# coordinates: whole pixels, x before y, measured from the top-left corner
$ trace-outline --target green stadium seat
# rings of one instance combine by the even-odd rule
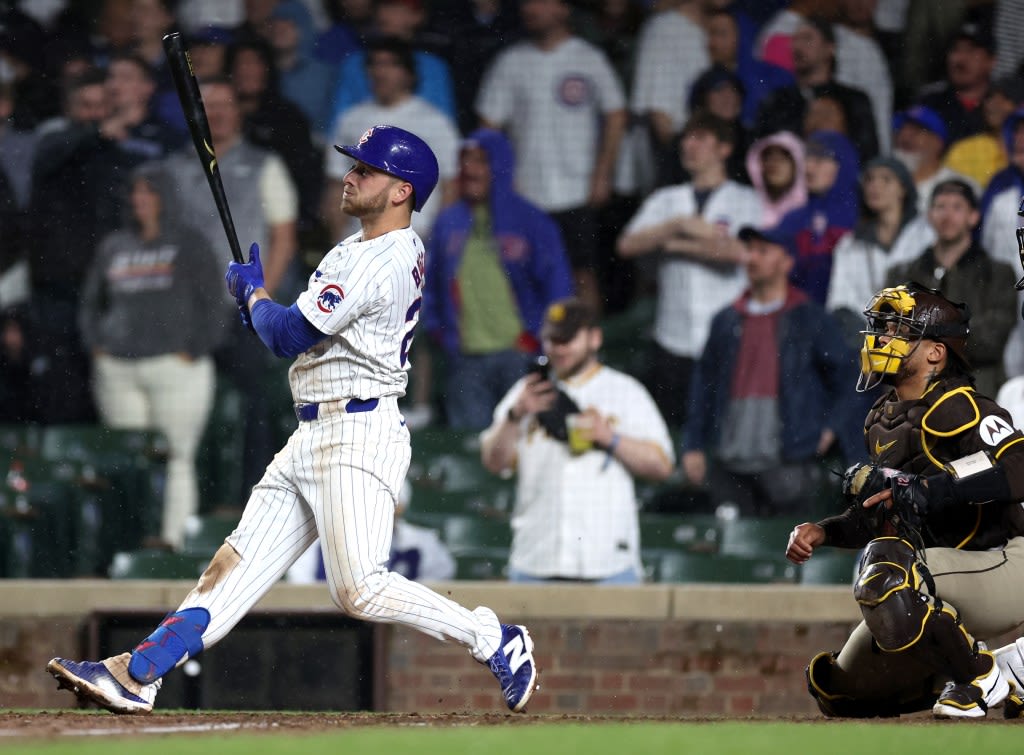
[[[417,431],[412,437],[412,459],[409,476],[416,487],[450,490],[470,490],[491,484],[495,478],[483,467],[479,454],[478,433],[431,427]]]
[[[722,536],[720,552],[724,554],[744,556],[759,555],[770,555],[775,556],[784,554],[790,534],[797,520],[787,517],[781,518],[742,518],[730,520],[722,520]]]
[[[95,546],[95,517],[85,516],[76,482],[79,472],[76,464],[68,462],[51,462],[36,456],[16,459],[8,464],[5,483],[0,494],[0,517],[5,521],[2,529],[4,561],[2,571],[7,577],[30,578],[63,578],[92,575],[92,553],[88,553],[90,545]],[[85,553],[85,563],[79,563]]]
[[[8,460],[17,457],[26,457],[38,454],[40,443],[41,427],[36,425],[12,424],[0,424],[0,457]]]
[[[159,535],[162,517],[167,455],[166,439],[159,432],[142,430],[117,430],[98,425],[47,426],[42,433],[40,455],[44,460],[76,464],[79,468],[78,487],[94,494],[98,502],[106,564],[115,551],[134,549],[145,537]]]
[[[649,578],[657,582],[762,584],[773,583],[797,583],[799,575],[797,567],[783,558],[773,558],[761,556],[745,556],[699,553],[668,551],[643,551],[642,558]]]
[[[481,548],[508,548],[511,543],[511,530],[508,521],[472,516],[449,516],[444,519],[442,534],[442,539],[453,553]]]
[[[679,515],[641,514],[639,518],[641,548],[655,548],[683,550],[702,552],[716,552],[719,548],[721,537],[721,522],[712,515]]]
[[[810,559],[800,566],[800,580],[801,584],[824,585],[829,584],[852,585],[855,577],[855,570],[859,562],[859,552],[825,548],[816,550]]]
[[[507,568],[509,553],[508,549],[498,548],[475,548],[467,549],[455,554],[456,566],[456,573],[455,578],[459,580],[507,580]]]
[[[409,514],[413,513],[429,515],[468,515],[507,518],[514,504],[515,489],[514,485],[500,480],[500,484],[492,484],[469,490],[443,490],[427,487],[414,487]]]
[[[131,579],[154,579],[195,580],[200,576],[208,563],[208,559],[160,550],[140,550],[129,552],[120,552],[115,555],[111,564],[109,575],[112,579],[126,580]]]
[[[206,515],[191,517],[187,520],[182,552],[186,555],[200,557],[211,558],[224,542],[225,538],[233,532],[238,523],[240,516]]]

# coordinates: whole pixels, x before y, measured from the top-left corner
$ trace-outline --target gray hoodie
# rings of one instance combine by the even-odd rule
[[[190,226],[182,215],[171,178],[161,163],[147,163],[134,170],[128,189],[141,177],[161,196],[160,235],[153,241],[143,242],[135,219],[129,217],[122,228],[104,237],[87,272],[79,308],[79,326],[86,349],[124,358],[140,358],[182,352],[197,357],[209,354],[223,336],[222,274],[204,237]]]

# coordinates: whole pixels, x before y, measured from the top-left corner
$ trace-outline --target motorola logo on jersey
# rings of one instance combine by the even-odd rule
[[[329,284],[323,288],[317,298],[317,307],[324,313],[329,314],[333,312],[337,306],[341,304],[344,297],[344,293],[341,287],[335,284]]]
[[[984,442],[993,447],[998,445],[1004,440],[1013,434],[1014,428],[1002,418],[995,415],[988,415],[981,421],[979,429],[979,434]]]

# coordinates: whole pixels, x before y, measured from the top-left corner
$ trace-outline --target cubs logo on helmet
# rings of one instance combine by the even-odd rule
[[[341,287],[335,284],[329,284],[322,289],[317,299],[317,305],[320,310],[326,314],[333,313],[336,307],[341,304],[344,297],[344,293]]]

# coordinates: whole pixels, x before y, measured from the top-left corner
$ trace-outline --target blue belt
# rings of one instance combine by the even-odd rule
[[[321,403],[295,403],[294,408],[295,414],[299,422],[309,422],[317,419],[319,414]],[[377,398],[363,400],[361,399],[350,399],[344,405],[344,413],[355,413],[368,412],[374,410],[378,405],[380,399]]]

